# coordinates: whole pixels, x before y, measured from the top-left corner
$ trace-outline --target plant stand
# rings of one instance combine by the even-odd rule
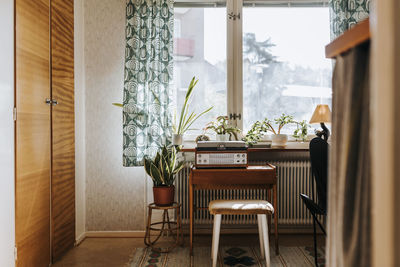
[[[158,206],[153,203],[148,205],[148,219],[144,241],[146,246],[151,247],[152,251],[163,253],[167,253],[171,251],[178,245],[183,245],[183,238],[182,227],[181,223],[180,210],[181,204],[175,202],[169,206]],[[155,245],[162,235],[172,236],[174,238],[175,242],[170,245],[166,247],[156,247]],[[162,222],[151,223],[152,213],[153,210],[163,210]],[[176,210],[176,221],[171,221],[167,212],[171,209]],[[151,233],[153,231],[158,232],[158,234],[152,236]],[[161,226],[158,228],[155,226]],[[154,238],[152,241],[152,237]]]

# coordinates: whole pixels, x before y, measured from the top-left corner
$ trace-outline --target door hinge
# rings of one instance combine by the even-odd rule
[[[17,109],[15,106],[13,109],[13,120],[16,121],[17,119]]]
[[[14,247],[14,258],[16,262],[17,259],[17,247]]]
[[[240,114],[232,113],[229,115],[229,119],[231,120],[235,120],[237,119],[241,120],[241,114],[239,113]]]
[[[239,21],[240,17],[240,13],[235,14],[232,12],[230,13],[228,13],[228,19],[234,20],[238,19]]]

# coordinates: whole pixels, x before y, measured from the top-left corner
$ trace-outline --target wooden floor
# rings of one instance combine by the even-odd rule
[[[59,261],[52,265],[55,267],[121,267],[128,263],[131,255],[135,252],[135,248],[144,247],[143,238],[87,238],[78,246],[71,250]],[[258,244],[258,236],[254,234],[238,234],[234,235],[222,235],[220,241],[220,245],[245,245]],[[280,235],[280,244],[284,246],[313,246],[313,240],[312,235]],[[210,246],[211,242],[211,235],[197,235],[195,241],[195,246]],[[324,244],[325,241],[323,236],[319,236],[319,246]],[[185,245],[188,245],[188,237],[185,235]],[[273,243],[273,237],[271,241]]]

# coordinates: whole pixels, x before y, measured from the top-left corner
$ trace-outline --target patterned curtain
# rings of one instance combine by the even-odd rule
[[[330,12],[331,20],[331,38],[333,39],[340,35],[347,30],[359,22],[369,17],[370,5],[370,0],[331,0],[330,6],[331,8]]]
[[[170,110],[171,96],[170,91],[173,72],[173,0],[127,0],[126,13],[126,39],[124,85],[123,106],[123,166],[142,166],[144,156],[154,156],[162,144],[169,144],[171,137],[171,121]]]

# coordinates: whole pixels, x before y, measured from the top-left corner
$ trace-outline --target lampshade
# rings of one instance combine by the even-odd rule
[[[322,123],[331,122],[331,112],[329,106],[325,104],[318,104],[316,108],[309,123]]]

